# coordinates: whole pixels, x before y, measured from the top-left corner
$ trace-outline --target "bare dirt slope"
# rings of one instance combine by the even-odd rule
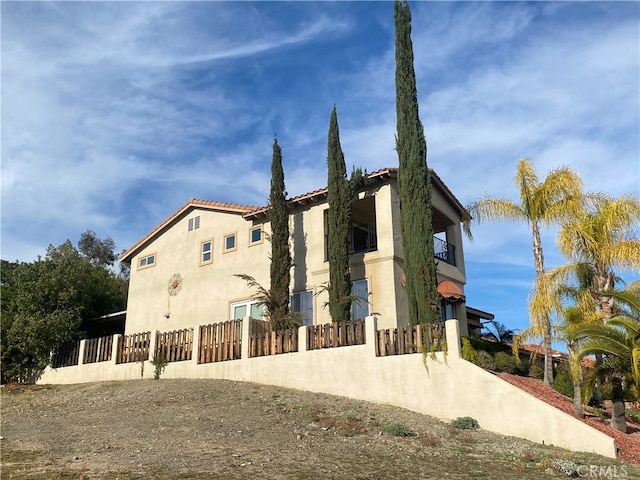
[[[59,386],[3,387],[1,411],[2,478],[58,479],[62,478],[143,479],[157,478],[286,479],[391,479],[408,478],[459,479],[473,478],[514,479],[567,478],[552,466],[560,458],[578,465],[595,465],[629,478],[640,478],[640,468],[594,455],[578,454],[509,437],[503,437],[480,430],[461,430],[432,418],[401,409],[325,395],[253,384],[216,380],[169,380],[161,379]],[[414,432],[416,436],[396,436]]]

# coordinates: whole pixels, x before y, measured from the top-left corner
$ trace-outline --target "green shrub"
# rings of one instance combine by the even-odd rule
[[[496,352],[503,351],[510,352],[510,346],[492,341],[488,341],[480,338],[474,337],[469,337],[470,342],[473,347],[477,351],[483,350],[488,352],[493,356]]]
[[[468,337],[461,337],[462,349],[462,358],[468,361],[477,365],[478,363],[478,356],[476,351],[473,347]]]
[[[400,423],[390,423],[392,424],[387,424],[382,427],[382,432],[391,435],[401,437],[408,437],[417,435],[413,430],[406,426]]]
[[[640,424],[640,410],[632,408],[628,408],[630,409],[627,409],[627,415],[634,423],[639,424]]]
[[[497,352],[494,357],[495,365],[495,369],[502,372],[519,375],[524,375],[528,372],[528,368],[526,364],[520,359],[516,357],[505,352]]]
[[[593,415],[598,416],[601,421],[605,421],[609,419],[609,417],[606,411],[600,408],[596,407],[588,407],[586,411]]]
[[[557,391],[566,396],[573,398],[573,382],[571,376],[563,372],[559,372],[555,377],[552,385],[553,389]]]
[[[600,390],[601,400],[612,400],[612,387],[611,383],[604,383],[604,384],[600,386]]]
[[[477,365],[485,369],[490,370],[495,370],[495,362],[493,358],[489,352],[482,350],[477,352],[478,361]]]
[[[529,376],[533,378],[539,379],[543,379],[544,377],[544,372],[543,368],[542,368],[537,365],[531,365],[529,368]]]
[[[474,418],[470,417],[457,417],[452,423],[452,427],[459,429],[472,429],[474,430],[479,428],[479,424]]]
[[[163,350],[161,350],[156,354],[155,354],[150,363],[154,366],[154,379],[157,380],[159,379],[165,368],[169,363]]]

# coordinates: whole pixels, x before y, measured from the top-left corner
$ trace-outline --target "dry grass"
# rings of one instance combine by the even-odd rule
[[[626,470],[626,478],[640,479],[640,470],[629,465],[594,455],[579,454],[514,438],[495,435],[482,430],[459,430],[433,418],[396,408],[325,395],[253,384],[216,380],[166,380],[111,382],[66,386],[43,386],[2,389],[2,479],[221,479],[391,479],[404,478],[465,479],[470,478],[511,479],[567,478],[551,467],[558,458],[582,465],[596,465]],[[396,425],[395,430],[416,432],[416,436],[401,437],[383,433],[387,425]]]

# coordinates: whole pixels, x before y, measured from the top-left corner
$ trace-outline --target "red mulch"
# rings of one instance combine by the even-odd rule
[[[599,418],[587,412],[585,407],[585,417],[582,421],[611,437],[614,438],[616,446],[618,450],[618,459],[631,463],[640,465],[640,424],[633,423],[627,417],[627,433],[626,434],[614,429],[610,426],[609,421],[604,421]],[[523,377],[500,372],[499,377],[560,410],[573,416],[573,400],[567,397],[547,386],[540,380],[528,377]]]

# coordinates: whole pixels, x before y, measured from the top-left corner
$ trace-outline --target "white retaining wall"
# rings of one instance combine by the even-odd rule
[[[571,450],[591,452],[612,458],[616,458],[614,439],[461,358],[458,320],[446,321],[448,352],[433,355],[411,354],[382,357],[375,357],[376,318],[366,318],[366,345],[306,351],[306,328],[301,327],[299,333],[299,352],[252,358],[248,356],[249,321],[243,321],[242,359],[203,364],[197,364],[198,328],[194,328],[193,360],[170,363],[161,378],[208,378],[252,382],[343,396],[356,399],[393,405],[446,420],[467,416],[475,418],[483,429],[504,435],[514,436]],[[115,364],[115,353],[112,361],[45,370],[37,383],[63,384],[113,380],[140,379],[141,363]],[[144,378],[153,377],[153,366],[147,360],[144,370]],[[154,351],[155,337],[152,333],[151,353]]]

